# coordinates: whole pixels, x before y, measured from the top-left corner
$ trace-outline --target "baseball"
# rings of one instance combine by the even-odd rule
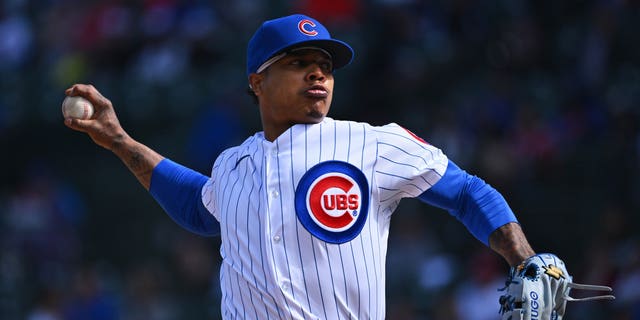
[[[86,120],[91,118],[94,112],[94,108],[90,101],[80,96],[67,96],[64,100],[62,104],[62,111],[64,118],[73,118]]]

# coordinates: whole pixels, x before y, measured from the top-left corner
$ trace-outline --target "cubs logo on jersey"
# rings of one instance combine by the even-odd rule
[[[295,195],[295,207],[297,216],[302,225],[314,236],[326,242],[339,244],[350,241],[360,233],[367,219],[369,200],[369,192],[368,183],[363,173],[356,167],[348,163],[340,161],[328,161],[317,164],[307,171],[300,180]]]

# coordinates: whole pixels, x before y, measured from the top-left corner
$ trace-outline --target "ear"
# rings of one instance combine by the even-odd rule
[[[262,89],[261,87],[263,79],[263,75],[261,74],[251,73],[253,74],[250,74],[248,79],[249,81],[249,85],[250,87],[256,95],[257,96],[261,95]]]

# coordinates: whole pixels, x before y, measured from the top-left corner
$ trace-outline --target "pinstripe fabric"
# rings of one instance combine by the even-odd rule
[[[250,137],[241,145],[227,150],[218,157],[212,170],[212,175],[202,192],[204,204],[220,223],[222,242],[220,250],[223,261],[220,272],[223,318],[229,319],[383,319],[385,315],[385,261],[390,217],[401,198],[418,196],[439,180],[446,170],[447,158],[437,148],[417,140],[408,132],[396,124],[374,127],[364,123],[341,121],[325,118],[323,122],[313,125],[295,125],[272,142],[266,141],[262,132]],[[327,243],[313,236],[298,220],[293,203],[298,182],[308,169],[321,162],[330,160],[348,162],[362,171],[368,181],[370,204],[366,222],[360,234],[350,241],[339,244]]]

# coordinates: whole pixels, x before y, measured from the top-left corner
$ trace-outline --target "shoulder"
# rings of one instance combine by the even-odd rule
[[[372,129],[375,133],[378,147],[381,153],[386,154],[392,154],[397,155],[398,153],[412,155],[418,155],[421,157],[428,155],[427,158],[436,159],[440,159],[444,162],[446,157],[441,150],[405,127],[396,123],[391,123],[381,126],[376,126]]]
[[[244,142],[239,145],[228,148],[221,152],[218,156],[215,161],[214,167],[224,166],[224,163],[231,162],[236,163],[238,159],[255,151],[258,145],[258,134],[256,134],[247,138]]]
[[[341,129],[350,129],[355,132],[361,131],[359,132],[365,131],[372,132],[376,127],[370,124],[371,123],[349,120],[338,120],[331,118],[327,117],[323,120],[322,124],[326,126],[334,126]]]
[[[336,120],[327,118],[325,122],[327,124],[332,124],[337,126],[357,128],[364,130],[376,135],[381,134],[391,134],[396,133],[405,134],[409,131],[402,126],[394,122],[389,123],[381,125],[377,125],[366,122],[353,121],[349,120]]]
[[[423,147],[431,145],[429,143],[405,127],[396,123],[389,123],[389,124],[378,126],[373,126],[372,129],[376,134],[379,141],[397,141],[403,143],[417,144]]]
[[[363,134],[379,142],[385,143],[393,143],[395,142],[416,144],[423,147],[430,146],[429,143],[405,127],[397,123],[393,122],[381,125],[376,125],[365,122],[361,122],[348,120],[338,120],[327,118],[323,122],[324,125],[330,125],[343,130],[348,130],[353,134]]]

